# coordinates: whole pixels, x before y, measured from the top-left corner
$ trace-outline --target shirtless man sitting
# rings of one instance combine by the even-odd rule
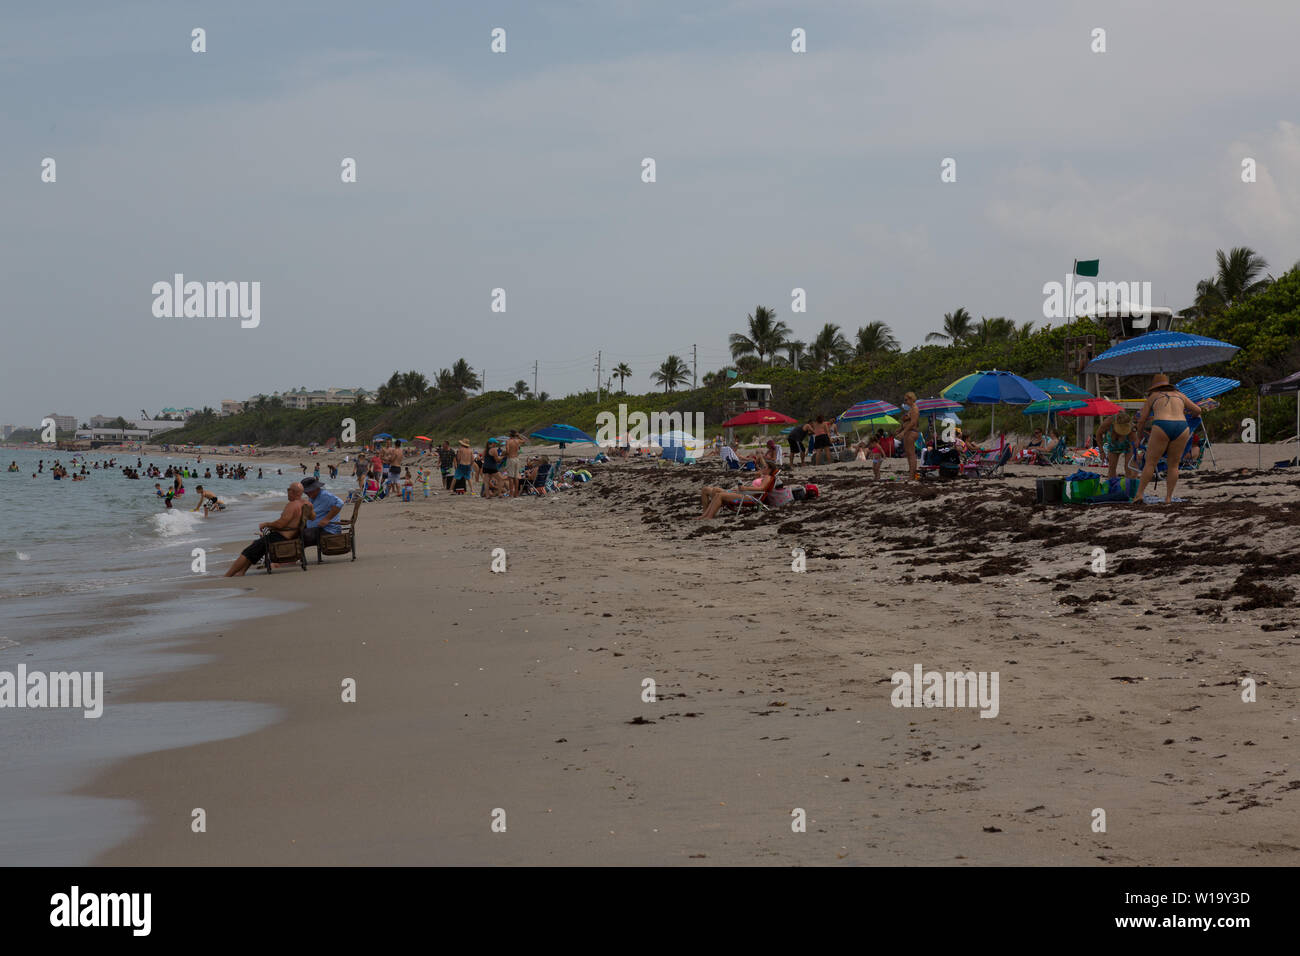
[[[264,558],[268,542],[290,540],[297,538],[301,513],[304,507],[308,509],[308,517],[312,514],[310,501],[305,498],[302,483],[294,482],[287,489],[288,501],[279,518],[272,522],[259,523],[259,539],[243,550],[233,563],[224,576],[243,576],[249,568]]]

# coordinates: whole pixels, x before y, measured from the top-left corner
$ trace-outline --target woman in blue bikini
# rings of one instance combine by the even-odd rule
[[[1143,428],[1150,427],[1150,432],[1145,463],[1135,501],[1141,505],[1146,487],[1153,477],[1158,463],[1162,457],[1168,457],[1165,504],[1171,502],[1179,471],[1179,463],[1191,434],[1187,419],[1188,414],[1199,416],[1202,409],[1169,383],[1167,375],[1158,374],[1153,377],[1139,420]]]

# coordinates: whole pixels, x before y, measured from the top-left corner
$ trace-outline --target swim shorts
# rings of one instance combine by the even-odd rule
[[[814,437],[814,443],[813,447],[817,449],[826,448],[830,447],[830,440],[829,435],[823,434],[819,434]]]
[[[521,470],[520,459],[517,457],[507,459],[506,464],[506,472],[508,477],[515,479],[520,477]]]
[[[456,464],[454,475],[454,480],[469,480],[471,476],[471,466],[466,465]]]

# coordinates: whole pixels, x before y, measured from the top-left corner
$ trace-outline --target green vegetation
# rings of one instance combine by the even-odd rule
[[[942,329],[927,335],[927,344],[902,352],[890,327],[880,320],[864,324],[852,340],[835,324],[824,324],[810,345],[796,339],[773,310],[759,305],[747,318],[745,330],[728,336],[734,373],[772,384],[774,409],[803,420],[822,414],[832,418],[858,400],[877,399],[898,403],[907,390],[930,397],[961,376],[977,370],[1009,369],[1027,378],[1072,377],[1064,366],[1064,339],[1091,333],[1107,341],[1107,329],[1088,320],[1034,329],[1034,322],[1016,323],[1004,317],[975,318],[963,307],[943,316]],[[722,369],[703,374],[701,389],[676,390],[692,379],[683,359],[671,354],[650,376],[664,390],[640,395],[582,393],[554,401],[544,392],[534,397],[522,379],[509,390],[467,397],[480,383],[463,358],[438,374],[434,385],[420,372],[396,373],[376,391],[374,402],[297,411],[285,409],[277,398],[261,399],[243,414],[221,419],[207,408],[168,440],[204,443],[307,444],[339,436],[344,418],[354,418],[359,440],[381,431],[408,438],[421,433],[437,440],[465,437],[477,443],[515,427],[526,432],[560,421],[593,433],[599,411],[615,411],[621,401],[634,411],[704,412],[710,433],[719,429],[734,380]],[[1195,369],[1187,374],[1224,375],[1242,380],[1243,387],[1223,398],[1221,407],[1205,417],[1216,440],[1236,440],[1242,418],[1254,417],[1256,387],[1300,367],[1300,269],[1294,267],[1277,279],[1266,274],[1267,263],[1249,247],[1217,252],[1217,274],[1197,284],[1194,305],[1182,310],[1183,328],[1241,346],[1236,358],[1220,366]],[[1295,410],[1287,401],[1266,400],[1260,434],[1267,441],[1290,434]],[[988,433],[990,410],[971,405],[962,416],[972,434]],[[998,408],[997,419],[1016,428],[1024,423],[1018,410]],[[1123,397],[1140,397],[1146,382],[1128,380]],[[621,362],[611,374],[623,383],[633,370]],[[1105,379],[1105,391],[1113,396],[1113,380]]]

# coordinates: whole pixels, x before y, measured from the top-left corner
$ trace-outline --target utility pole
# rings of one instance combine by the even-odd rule
[[[698,358],[697,345],[693,344],[692,348],[693,356],[693,389],[698,388]]]
[[[601,364],[602,352],[598,350],[596,370],[596,380],[598,395],[598,404],[601,400]]]
[[[534,386],[533,393],[535,397],[538,393],[538,363],[536,359],[534,365]]]

